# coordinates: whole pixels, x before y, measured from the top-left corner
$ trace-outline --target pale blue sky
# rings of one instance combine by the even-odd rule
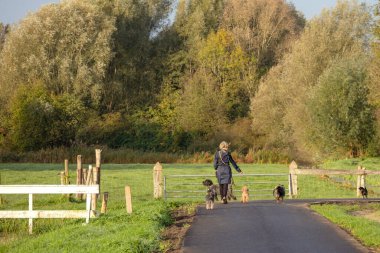
[[[5,23],[17,23],[30,12],[34,12],[39,9],[42,5],[50,3],[56,3],[60,0],[0,0],[0,22]],[[323,8],[329,8],[334,6],[337,0],[289,0],[295,4],[297,10],[301,11],[305,16],[308,20],[314,16],[319,14]],[[376,4],[378,0],[363,0],[360,2],[365,2],[370,5]]]

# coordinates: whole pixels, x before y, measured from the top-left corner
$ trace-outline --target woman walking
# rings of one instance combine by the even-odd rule
[[[231,155],[228,151],[228,147],[229,147],[228,143],[224,141],[222,141],[219,146],[219,151],[215,152],[214,163],[214,167],[220,188],[220,193],[223,204],[227,204],[227,198],[228,184],[230,184],[231,183],[232,173],[231,169],[230,164],[231,163],[237,172],[242,173],[242,171],[241,170],[233,159]]]

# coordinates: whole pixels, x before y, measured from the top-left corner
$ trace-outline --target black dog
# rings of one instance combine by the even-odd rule
[[[359,189],[361,193],[363,199],[366,198],[368,198],[368,189],[367,191],[366,187],[359,187]]]
[[[218,200],[217,194],[218,186],[213,184],[212,180],[208,179],[207,179],[203,181],[202,184],[212,191],[214,195],[215,200],[219,201]]]
[[[285,189],[283,185],[278,185],[278,186],[274,188],[273,192],[273,196],[274,196],[278,204],[279,200],[280,201],[282,202],[284,198],[285,194]]]

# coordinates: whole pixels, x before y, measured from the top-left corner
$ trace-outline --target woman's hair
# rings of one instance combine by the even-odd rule
[[[229,145],[226,141],[222,141],[219,145],[219,149],[224,150],[228,150]]]

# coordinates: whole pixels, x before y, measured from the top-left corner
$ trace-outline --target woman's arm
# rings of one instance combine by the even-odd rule
[[[229,160],[237,172],[241,173],[242,172],[238,165],[237,164],[232,157],[233,156],[229,153],[228,152],[229,158]]]

